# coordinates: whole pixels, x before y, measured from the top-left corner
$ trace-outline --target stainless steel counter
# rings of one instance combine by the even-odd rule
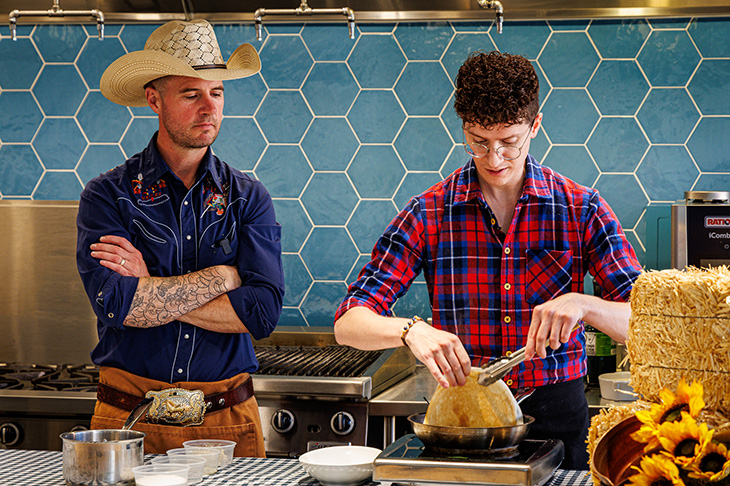
[[[369,406],[369,414],[376,416],[407,416],[416,413],[424,413],[428,405],[428,401],[437,388],[437,383],[425,366],[418,364],[414,374],[371,399]]]

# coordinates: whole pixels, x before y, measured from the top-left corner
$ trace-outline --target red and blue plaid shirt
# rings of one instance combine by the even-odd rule
[[[523,192],[516,206],[513,223],[503,234],[481,193],[473,160],[418,196],[414,197],[389,225],[374,247],[371,260],[363,269],[336,312],[335,320],[351,307],[365,306],[382,315],[392,315],[392,304],[406,292],[417,275],[423,271],[428,289],[434,326],[459,335],[475,367],[525,346],[533,308],[566,292],[583,292],[585,272],[590,272],[601,289],[603,299],[627,302],[633,282],[641,272],[641,267],[615,215],[596,190],[582,186],[539,164],[528,155]],[[582,329],[556,351],[549,349],[546,359],[536,358],[517,367],[504,379],[511,388],[540,386],[581,377],[586,373],[585,335]]]

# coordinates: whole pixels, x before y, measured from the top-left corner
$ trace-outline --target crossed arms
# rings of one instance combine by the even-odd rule
[[[218,265],[183,275],[167,277],[151,277],[141,254],[126,238],[110,235],[101,237],[99,242],[91,245],[91,256],[97,259],[101,265],[123,276],[132,276],[140,278],[127,315],[123,324],[130,327],[146,328],[159,326],[177,320],[212,331],[234,333],[248,332],[231,305],[227,293],[241,286],[241,279],[236,268],[232,266]]]

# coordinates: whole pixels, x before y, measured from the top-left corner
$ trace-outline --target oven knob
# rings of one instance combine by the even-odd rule
[[[276,432],[281,433],[285,433],[290,432],[294,428],[295,422],[295,418],[293,414],[289,411],[284,409],[278,409],[272,416],[271,421],[272,427]]]
[[[340,411],[333,415],[330,424],[332,429],[335,434],[340,435],[345,435],[349,434],[354,430],[355,426],[355,418],[349,413],[344,411]]]
[[[22,430],[17,424],[8,422],[6,423],[0,424],[0,444],[8,446],[12,446],[20,442],[22,435]]]

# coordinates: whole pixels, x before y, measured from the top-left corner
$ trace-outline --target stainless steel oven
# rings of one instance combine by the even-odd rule
[[[687,191],[685,195],[685,199],[676,203],[672,207],[671,220],[672,229],[671,250],[671,263],[674,268],[682,269],[689,265],[700,267],[730,265],[730,192],[720,191]]]

